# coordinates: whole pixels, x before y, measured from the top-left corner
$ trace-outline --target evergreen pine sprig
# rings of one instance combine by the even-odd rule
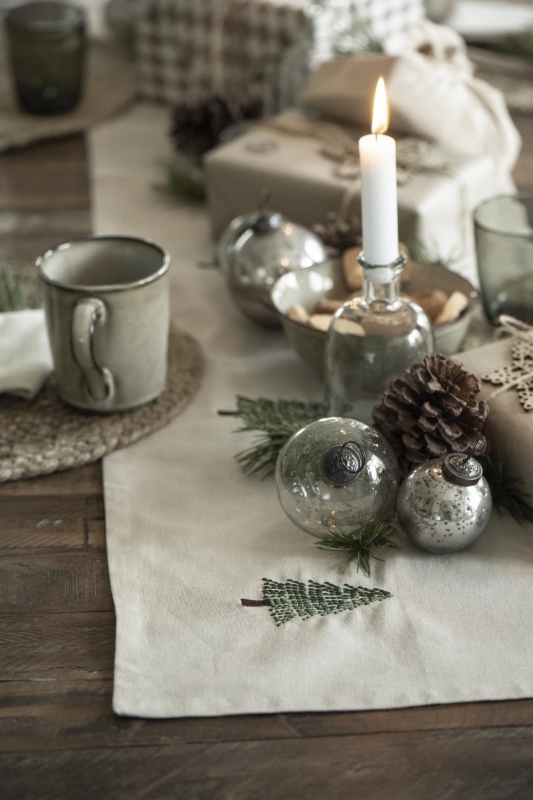
[[[432,247],[426,243],[418,239],[410,239],[407,243],[411,259],[416,262],[433,265],[439,265],[449,269],[453,267],[454,262],[458,260],[458,254],[453,251],[449,251],[447,255],[445,254],[436,247]]]
[[[38,291],[38,286],[37,271],[30,271],[27,269],[16,268],[5,259],[0,262],[0,312],[19,311],[37,305]]]
[[[255,399],[237,396],[237,411],[229,413],[233,416],[240,416],[245,424],[236,432],[252,432],[256,434],[250,447],[236,455],[236,459],[245,473],[259,475],[264,478],[274,473],[279,453],[289,438],[304,426],[327,415],[327,406],[323,403],[286,400]],[[501,513],[508,512],[520,525],[533,521],[533,499],[525,490],[523,480],[508,473],[502,458],[484,458],[483,463],[485,476],[491,489],[494,507]],[[336,542],[328,542],[328,547],[323,549],[348,550],[346,536],[351,541],[355,534],[346,534],[337,531],[332,535]],[[365,542],[368,535],[367,531],[362,541]],[[218,412],[225,415],[229,412]],[[345,546],[341,547],[341,541]]]
[[[324,403],[284,400],[272,400],[264,398],[254,399],[238,396],[236,414],[242,418],[244,424],[237,432],[255,432],[253,444],[245,450],[237,454],[236,460],[246,474],[255,474],[265,477],[274,473],[279,454],[283,446],[290,437],[304,426],[326,415],[327,409]]]
[[[524,481],[507,472],[502,457],[488,457],[483,460],[484,475],[490,487],[494,506],[500,513],[507,512],[521,525],[533,521],[533,513],[532,498],[524,489]]]
[[[349,19],[346,28],[338,34],[334,43],[333,50],[335,57],[344,57],[362,54],[370,52],[384,52],[384,47],[383,43],[374,30],[371,22],[363,15],[359,11],[355,2],[352,2],[349,8]]]
[[[401,549],[399,544],[392,539],[399,531],[393,520],[376,525],[370,524],[365,526],[354,532],[346,533],[340,529],[332,530],[320,538],[316,546],[319,549],[342,554],[346,556],[341,564],[340,571],[344,573],[354,559],[357,565],[357,571],[361,570],[369,577],[371,572],[371,558],[382,561],[380,554],[388,548]]]
[[[207,192],[205,174],[200,162],[184,153],[178,151],[161,163],[164,171],[164,181],[155,185],[155,189],[168,197],[195,204],[205,203]]]

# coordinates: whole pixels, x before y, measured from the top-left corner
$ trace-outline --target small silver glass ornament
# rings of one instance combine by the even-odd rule
[[[372,422],[372,410],[393,378],[435,349],[432,325],[424,311],[410,299],[400,296],[400,277],[407,260],[402,253],[393,264],[383,267],[370,265],[361,253],[358,260],[363,269],[363,295],[348,301],[335,314],[328,331],[326,343],[326,379],[330,414],[358,419],[368,423]]]
[[[263,191],[258,211],[238,217],[227,228],[219,242],[218,255],[231,295],[236,304],[245,315],[262,324],[272,327],[280,325],[279,317],[273,306],[270,295],[272,288],[279,277],[289,271],[311,267],[326,260],[327,253],[321,241],[312,231],[288,221],[280,214],[268,209],[269,193]]]
[[[455,553],[468,547],[481,536],[490,519],[492,508],[492,495],[481,466],[472,455],[452,454],[445,457],[427,462],[417,467],[403,483],[398,496],[397,512],[400,524],[410,540],[422,549],[434,553],[444,554]]]
[[[392,449],[384,437],[372,428],[353,419],[327,418],[310,424],[292,436],[281,451],[276,468],[276,481],[280,502],[288,517],[301,529],[319,538],[331,530],[339,529],[346,533],[352,532],[367,524],[384,522],[394,515],[399,484],[399,469]]]

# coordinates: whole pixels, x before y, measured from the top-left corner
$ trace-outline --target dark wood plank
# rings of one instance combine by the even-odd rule
[[[89,549],[103,550],[105,545],[103,497],[99,496],[70,495],[66,497],[54,495],[35,495],[27,496],[15,495],[3,497],[0,501],[0,559],[7,556],[38,555],[46,553],[83,552]]]
[[[103,494],[101,463],[95,463],[66,472],[60,472],[34,479],[10,482],[0,484],[0,506],[4,498],[17,497],[51,496],[64,498],[79,495],[85,497],[94,496],[102,498]]]
[[[81,210],[85,226],[88,220],[87,210],[90,204],[86,143],[84,137],[78,135],[41,143],[0,156],[0,210],[6,210],[10,215],[14,212],[32,212],[39,215],[55,209],[71,211]]]
[[[112,679],[103,677],[112,668],[112,647],[105,649],[112,633],[108,615],[102,614],[102,624],[97,628],[91,625],[90,636],[70,654],[71,642],[65,635],[47,634],[47,659],[33,666],[32,672],[17,672],[18,679],[2,684],[0,707],[0,752],[31,752],[130,747],[172,746],[187,743],[235,742],[363,735],[420,731],[467,730],[486,728],[526,728],[533,719],[533,700],[435,706],[386,711],[354,712],[327,714],[303,714],[152,720],[118,718],[111,714]],[[81,657],[90,660],[84,677],[76,665]],[[68,680],[61,677],[68,664],[72,675]],[[52,620],[53,632],[58,630],[57,620]],[[85,630],[86,624],[80,615],[80,622]],[[30,632],[30,640],[34,641],[35,633]]]
[[[203,744],[185,744],[178,746],[67,751],[59,753],[7,755],[0,757],[0,779],[4,793],[11,800],[27,800],[36,796],[42,800],[73,800],[90,797],[121,798],[132,800],[201,800],[283,800],[305,798],[309,800],[353,800],[360,797],[366,800],[495,800],[525,800],[533,790],[533,739],[530,728],[511,730],[453,731],[394,733],[356,736]]]
[[[86,145],[83,137],[76,136],[36,145],[0,156],[0,255],[7,259],[33,261],[47,249],[53,245],[90,232],[89,191]]]
[[[372,711],[318,714],[286,714],[286,720],[300,736],[339,736],[392,731],[399,732],[403,731],[516,727],[525,727],[533,723],[533,699],[524,700],[452,704]]]
[[[104,553],[96,553],[66,554],[60,553],[55,555],[35,555],[16,557],[5,557],[0,559],[0,610],[1,614],[11,613],[18,615],[32,613],[55,612],[61,614],[84,611],[105,611],[113,609],[106,558]]]
[[[111,715],[112,680],[101,677],[104,671],[99,664],[98,679],[89,680],[49,681],[22,680],[9,682],[2,687],[2,701],[0,705],[0,752],[35,752],[109,747],[114,748],[137,746],[167,746],[192,742],[240,741],[291,738],[299,738],[299,734],[280,716],[223,717],[210,719],[147,720],[122,718]]]
[[[0,707],[4,708],[3,689],[2,682],[21,681],[47,682],[51,681],[92,680],[112,677],[115,622],[114,612],[82,612],[58,614],[0,614]]]

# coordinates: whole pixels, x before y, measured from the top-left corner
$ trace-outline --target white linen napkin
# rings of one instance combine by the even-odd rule
[[[43,310],[24,310],[20,311],[0,313],[0,394],[5,393],[28,399],[35,397],[54,368],[46,330],[44,314]]]

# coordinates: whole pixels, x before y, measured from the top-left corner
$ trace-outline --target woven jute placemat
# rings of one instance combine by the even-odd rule
[[[4,396],[0,398],[0,483],[34,477],[80,466],[96,461],[113,451],[131,444],[168,423],[183,411],[197,392],[203,376],[204,360],[201,348],[196,339],[172,325],[169,338],[168,371],[166,388],[158,399],[140,408],[131,411],[105,415],[78,410],[66,404],[58,397],[53,376],[32,402]]]
[[[23,113],[17,106],[11,70],[7,61],[7,44],[0,32],[0,151],[25,146],[32,142],[64,136],[84,131],[96,124],[115,115],[134,103],[137,97],[137,82],[134,64],[128,61],[119,49],[108,43],[92,41],[88,47],[86,77],[81,103],[70,113],[40,116]]]

